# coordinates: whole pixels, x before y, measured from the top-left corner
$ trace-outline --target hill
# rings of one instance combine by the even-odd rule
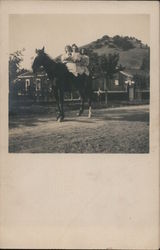
[[[103,54],[108,55],[109,53],[113,54],[114,53],[118,53],[119,55],[119,64],[120,64],[129,69],[131,68],[135,69],[139,69],[141,67],[143,59],[149,56],[149,49],[148,45],[143,44],[141,41],[133,37],[132,37],[125,36],[127,37],[118,36],[110,37],[106,35],[101,38],[86,45],[82,46],[82,47],[87,49],[93,52],[98,54],[99,56]]]

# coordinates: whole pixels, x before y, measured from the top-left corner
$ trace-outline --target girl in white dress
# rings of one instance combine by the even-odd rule
[[[79,50],[76,44],[73,44],[72,47],[72,58],[76,65],[76,69],[77,75],[82,75],[83,73],[81,66],[81,53],[80,55]]]
[[[86,54],[86,49],[82,48],[81,51],[81,69],[84,74],[88,76],[89,76],[89,72],[88,68],[89,64],[89,58]]]
[[[61,59],[62,63],[66,64],[67,67],[69,71],[70,72],[77,77],[78,75],[75,61],[73,60],[72,53],[72,47],[68,45],[66,46],[65,47],[65,52],[61,57]]]
[[[62,55],[61,60],[64,64],[65,63],[69,71],[70,72],[75,76],[81,75],[85,74],[85,75],[89,76],[89,72],[88,68],[89,62],[89,57],[85,54],[85,50],[83,47],[80,54],[78,48],[76,44],[73,44],[72,47],[68,45],[65,48],[65,54]]]

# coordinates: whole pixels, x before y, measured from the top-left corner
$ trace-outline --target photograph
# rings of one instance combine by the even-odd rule
[[[0,0],[0,47],[1,51],[0,62],[0,152],[0,248],[5,249],[93,249],[150,250],[159,248],[159,138],[159,119],[160,115],[159,108],[159,5],[159,1],[100,1]]]
[[[113,154],[120,153],[149,153],[149,115],[150,93],[150,16],[146,14],[68,14],[59,14],[9,14],[9,21],[9,91],[9,153],[109,153]]]

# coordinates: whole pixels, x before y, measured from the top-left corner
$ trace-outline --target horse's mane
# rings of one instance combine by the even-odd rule
[[[55,63],[57,63],[52,57],[45,52],[44,51],[44,56],[45,54],[46,58]]]
[[[47,60],[47,66],[49,70],[54,69],[54,70],[56,73],[56,74],[60,75],[64,75],[65,73],[65,75],[69,73],[69,74],[70,76],[70,72],[68,70],[68,69],[64,63],[60,62],[56,62],[55,59],[54,59],[49,55],[45,52],[44,53],[44,54]]]
[[[44,52],[44,54],[50,63],[53,63],[57,65],[57,66],[60,65],[67,69],[66,65],[60,61],[58,61],[58,62],[49,55],[48,54]]]

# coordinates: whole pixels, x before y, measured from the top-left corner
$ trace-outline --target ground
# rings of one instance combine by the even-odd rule
[[[51,107],[44,112],[34,113],[23,113],[10,116],[9,143],[9,152],[14,153],[149,153],[149,106],[147,105],[139,106],[131,106],[115,108],[93,109],[93,115],[90,120],[87,116],[87,110],[82,117],[76,117],[76,110],[66,110],[66,117],[64,122],[60,123],[56,122],[55,109]]]

